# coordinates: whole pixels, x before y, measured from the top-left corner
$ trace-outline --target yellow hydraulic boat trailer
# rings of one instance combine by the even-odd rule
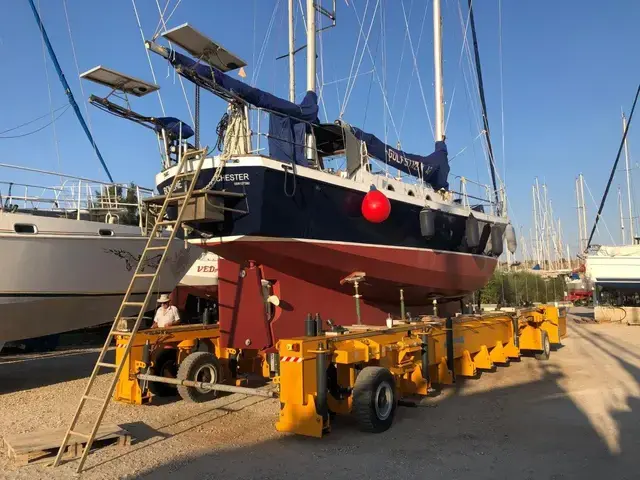
[[[428,395],[435,385],[452,385],[457,376],[474,377],[481,370],[491,370],[529,352],[542,361],[548,359],[553,345],[558,345],[566,334],[566,308],[547,305],[519,310],[514,314],[496,312],[480,315],[464,315],[452,318],[423,317],[413,322],[396,320],[388,327],[357,325],[347,328],[334,326],[328,331],[320,331],[315,320],[307,319],[306,336],[279,340],[277,354],[266,354],[257,351],[222,348],[218,325],[189,325],[137,332],[114,394],[115,400],[136,404],[148,403],[158,395],[180,394],[185,400],[199,402],[213,399],[220,391],[265,396],[279,396],[281,408],[276,427],[279,431],[319,437],[331,430],[331,414],[343,415],[352,414],[363,431],[383,432],[392,425],[396,406],[410,396]],[[279,393],[242,386],[244,374],[256,373],[277,383]],[[116,355],[121,358],[127,341],[118,339]]]

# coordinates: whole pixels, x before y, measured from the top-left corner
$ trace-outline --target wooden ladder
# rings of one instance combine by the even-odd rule
[[[182,223],[183,214],[192,195],[207,152],[207,148],[188,151],[181,157],[176,174],[170,186],[132,278],[106,340],[98,358],[70,425],[67,430],[54,462],[54,468],[59,465],[72,435],[84,439],[86,443],[77,468],[77,473],[81,472],[99,428],[130,351],[134,337],[138,330],[153,294],[154,288],[170,247]],[[87,401],[102,403],[101,407],[89,434],[77,431],[76,426]],[[101,368],[114,370],[115,374],[104,397],[90,395],[92,388]],[[115,336],[124,336],[128,337],[124,352],[119,362],[114,364],[105,362],[105,357]],[[149,282],[147,292],[142,302],[131,301],[135,283],[142,280]],[[119,322],[127,320],[122,315],[126,308],[139,308],[137,316],[127,318],[135,320],[134,327],[123,332]],[[143,273],[145,266],[145,259],[149,253],[157,254],[162,253],[155,273]],[[181,203],[175,220],[164,220],[167,209],[170,205]],[[160,236],[164,226],[172,226],[170,236]],[[182,186],[184,180],[188,180],[188,186],[185,190]],[[189,164],[196,167],[188,169]]]

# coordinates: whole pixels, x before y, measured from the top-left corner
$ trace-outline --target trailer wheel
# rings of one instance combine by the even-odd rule
[[[352,412],[361,429],[368,432],[377,433],[383,432],[390,428],[394,417],[397,401],[394,377],[385,367],[365,367],[357,377],[353,391],[353,401]]]
[[[210,383],[219,383],[222,379],[222,369],[219,361],[215,354],[207,352],[196,352],[189,355],[180,365],[178,371],[177,378],[181,380],[189,380]],[[177,388],[179,394],[184,400],[195,403],[200,403],[212,400],[217,397],[218,391],[203,388],[179,386]]]
[[[541,339],[543,350],[539,353],[535,354],[535,359],[545,361],[550,358],[551,348],[549,337],[547,332],[541,329]]]
[[[177,374],[177,351],[174,349],[165,349],[159,353],[154,361],[154,365],[150,370],[150,374],[170,378],[176,378]],[[176,386],[169,384],[157,382],[149,382],[149,389],[152,394],[161,397],[168,397],[176,395]]]

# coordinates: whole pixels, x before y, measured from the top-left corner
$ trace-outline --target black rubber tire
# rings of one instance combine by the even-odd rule
[[[181,380],[191,380],[214,383],[221,383],[223,379],[221,364],[215,354],[207,352],[195,352],[186,357],[180,365],[178,371],[177,378]],[[212,390],[208,391],[200,390],[195,387],[178,386],[177,389],[180,396],[185,400],[194,403],[200,403],[212,400],[217,397],[219,392]]]
[[[541,341],[543,346],[543,350],[535,355],[536,360],[546,361],[550,358],[551,348],[549,337],[547,332],[541,329]]]
[[[388,430],[392,424],[397,404],[397,396],[394,378],[387,368],[370,366],[363,369],[359,374],[354,385],[353,396],[352,413],[362,431],[378,433]]]
[[[174,349],[165,349],[158,354],[154,362],[154,366],[151,368],[149,373],[152,375],[167,377],[172,378],[176,378],[178,373],[177,358],[178,351]],[[149,389],[151,393],[159,397],[169,397],[174,396],[178,393],[175,385],[156,382],[149,382]]]

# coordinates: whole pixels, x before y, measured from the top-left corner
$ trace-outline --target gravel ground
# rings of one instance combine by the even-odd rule
[[[378,435],[359,433],[350,418],[337,419],[330,435],[321,440],[281,434],[273,429],[278,411],[278,401],[233,395],[206,404],[192,405],[177,401],[144,408],[112,403],[104,420],[126,427],[137,440],[131,447],[106,447],[91,454],[83,479],[122,478],[166,478],[176,474],[183,478],[266,479],[309,478],[358,479],[417,478],[443,479],[484,478],[553,479],[638,479],[636,455],[640,442],[640,352],[640,328],[614,324],[598,325],[591,322],[589,309],[575,309],[569,327],[570,336],[547,363],[528,358],[473,380],[465,380],[424,402],[421,408],[400,408],[393,429]],[[67,425],[97,353],[93,350],[70,350],[44,356],[5,356],[0,359],[0,436]],[[67,478],[73,476],[75,461],[55,469],[42,465],[16,468],[4,455],[0,455],[0,479]],[[102,375],[98,381],[105,386],[110,375]]]

